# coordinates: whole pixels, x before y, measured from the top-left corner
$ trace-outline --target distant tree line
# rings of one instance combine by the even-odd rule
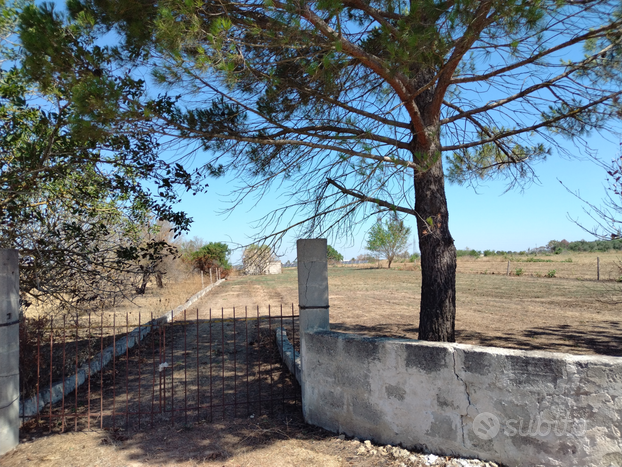
[[[565,250],[577,252],[604,252],[612,250],[622,250],[622,239],[618,238],[610,240],[602,240],[586,241],[584,240],[569,242],[565,240],[558,241],[554,240],[550,241],[547,245],[548,249],[552,252],[558,254]]]
[[[468,248],[457,251],[457,257],[503,256],[514,255],[525,255],[543,253],[541,252],[559,254],[564,251],[581,252],[605,252],[613,250],[618,251],[622,250],[622,238],[615,238],[610,240],[598,240],[590,241],[582,240],[570,242],[564,239],[560,241],[552,240],[544,247],[526,251],[520,251],[486,250],[482,251]]]

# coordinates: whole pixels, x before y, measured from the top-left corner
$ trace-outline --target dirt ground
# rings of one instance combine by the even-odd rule
[[[255,420],[243,419],[225,423],[208,423],[182,427],[163,426],[131,434],[123,432],[92,431],[58,434],[22,441],[18,448],[0,459],[0,464],[4,467],[30,466],[53,467],[88,466],[92,467],[175,466],[185,467],[196,466],[264,466],[268,467],[313,466],[324,467],[356,465],[360,466],[393,465],[389,462],[379,464],[378,459],[358,457],[356,453],[359,444],[341,440],[333,434],[304,424],[300,419],[278,420],[263,417]]]
[[[436,467],[457,467],[461,466],[450,458],[413,454],[398,447],[399,455],[386,454],[391,448],[370,445],[366,452],[361,441],[349,439],[303,423],[300,417],[278,420],[262,417],[254,420],[245,419],[224,423],[202,423],[180,428],[164,426],[132,434],[123,432],[91,431],[59,434],[33,439],[24,439],[18,448],[1,458],[2,467],[38,466],[43,467],[100,467],[178,466],[183,467],[207,466],[220,467],[347,467],[351,466],[370,467],[422,467],[432,465]],[[492,463],[470,463],[482,467],[497,467]],[[430,464],[430,457],[436,459]]]

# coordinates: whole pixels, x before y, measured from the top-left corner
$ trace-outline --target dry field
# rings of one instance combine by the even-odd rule
[[[572,256],[559,255],[541,258],[557,260],[555,263],[518,263],[526,272],[521,276],[506,276],[507,262],[500,258],[459,259],[457,279],[457,339],[460,343],[587,354],[601,354],[622,356],[622,284],[615,282],[564,278],[564,271],[570,271],[580,277],[587,277],[596,263],[596,255],[583,254]],[[406,262],[393,269],[329,267],[329,283],[331,327],[339,331],[398,337],[416,338],[418,330],[421,273]],[[238,313],[246,306],[262,308],[297,305],[296,269],[290,268],[280,275],[234,278],[215,290],[199,304],[200,316],[206,318],[210,309],[230,313],[234,306]],[[601,255],[601,270],[614,262],[616,255]],[[553,269],[562,272],[560,277],[549,278],[544,274]],[[538,268],[547,270],[537,278]],[[570,256],[574,262],[563,263]],[[575,269],[562,269],[569,266]]]
[[[575,253],[566,251],[558,255],[548,255],[526,256],[515,255],[510,257],[496,256],[475,258],[465,257],[458,260],[458,273],[500,274],[505,275],[507,271],[507,263],[510,262],[510,275],[516,275],[516,269],[522,269],[523,276],[544,277],[550,271],[555,270],[555,277],[568,279],[591,280],[597,280],[597,258],[600,258],[600,280],[618,280],[622,275],[622,252],[590,253]]]

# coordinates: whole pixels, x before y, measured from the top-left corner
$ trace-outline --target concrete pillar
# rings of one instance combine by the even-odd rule
[[[317,330],[329,330],[329,311],[327,257],[327,239],[318,239],[306,240],[297,240],[297,263],[301,337],[306,331]]]
[[[19,441],[19,312],[20,308],[19,299],[19,287],[18,254],[16,250],[8,249],[0,249],[0,456],[15,448]]]
[[[307,398],[312,396],[307,390],[307,381],[305,375],[306,339],[307,333],[311,331],[329,330],[329,309],[328,286],[327,255],[327,239],[313,239],[311,240],[297,240],[297,261],[299,304],[300,354],[301,369],[299,380],[301,384],[303,417],[307,420]]]

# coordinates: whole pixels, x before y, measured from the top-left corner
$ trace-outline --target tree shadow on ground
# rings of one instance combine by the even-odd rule
[[[518,332],[512,331],[501,333],[482,332],[471,330],[456,330],[456,339],[458,343],[525,350],[536,350],[577,354],[585,354],[613,356],[622,356],[622,323],[615,321],[605,321],[582,329],[578,329],[571,326],[562,324],[558,325],[527,328]],[[345,323],[331,323],[331,330],[370,336],[418,339],[418,327],[408,324],[390,323],[373,325],[369,326]]]

